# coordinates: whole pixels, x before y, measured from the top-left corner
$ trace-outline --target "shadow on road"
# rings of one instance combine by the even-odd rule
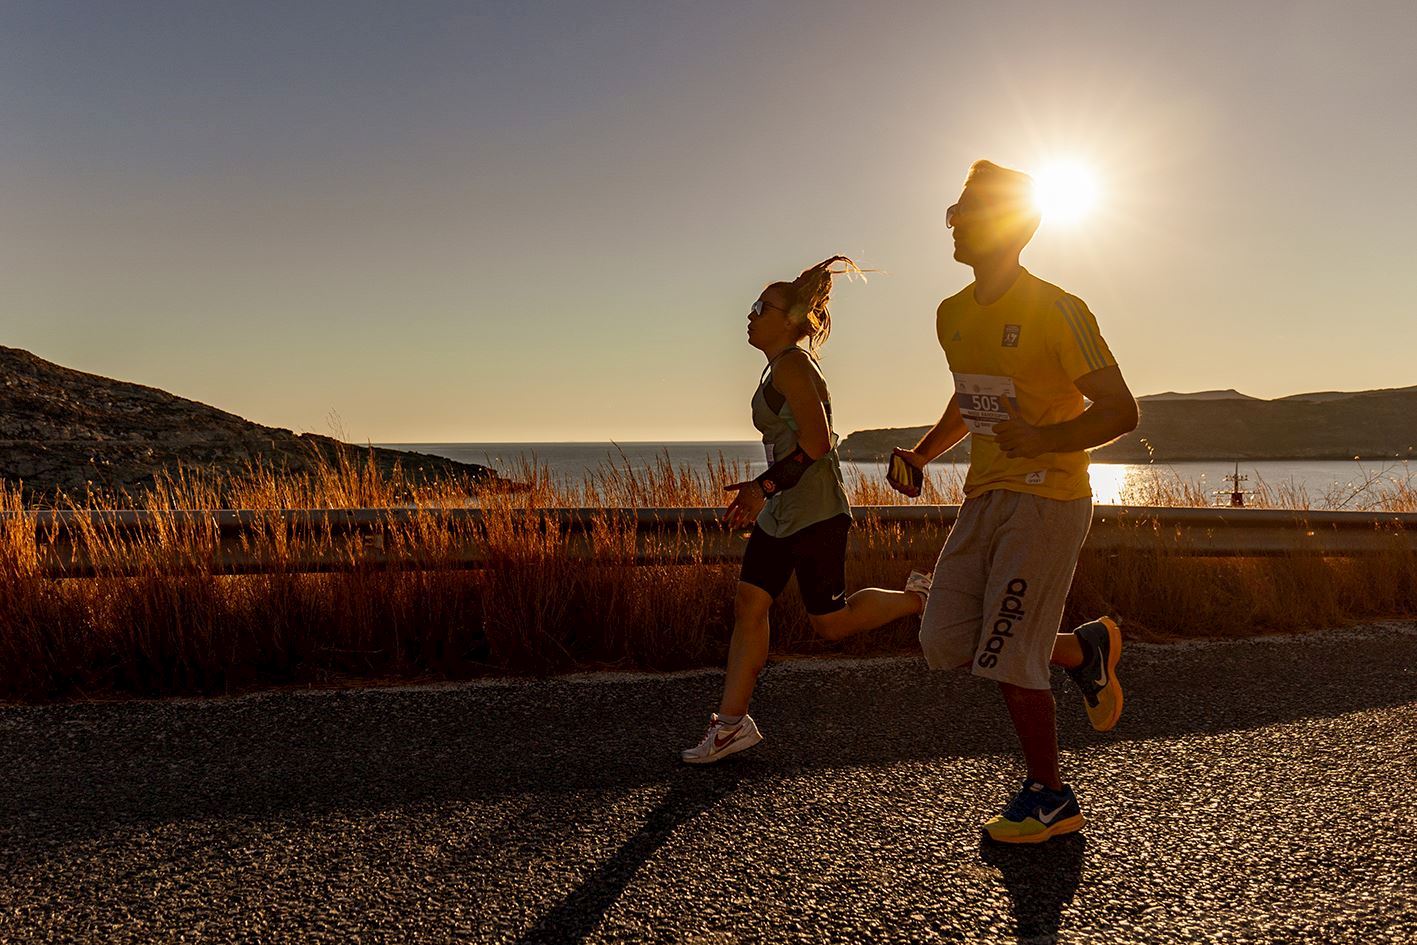
[[[613,790],[681,783],[678,749],[695,737],[717,697],[722,677],[709,674],[589,683],[558,681],[424,689],[275,694],[236,700],[0,708],[0,769],[7,772],[7,789],[0,793],[0,824],[25,823],[52,835],[96,835],[118,826],[189,819],[392,808],[427,802],[489,801],[538,793]],[[1117,731],[1103,735],[1089,729],[1071,686],[1058,679],[1060,736],[1065,748],[1243,729],[1417,701],[1417,634],[1397,633],[1358,642],[1332,634],[1285,642],[1139,650],[1122,664],[1128,711]],[[798,669],[775,666],[764,676],[754,710],[769,738],[748,763],[731,763],[743,782],[774,779],[840,766],[879,766],[1013,752],[1014,740],[995,687],[961,675],[930,672],[914,661],[870,661]],[[594,901],[641,848],[633,843],[575,905]],[[692,816],[698,797],[687,786],[674,791],[660,819]],[[652,825],[636,844],[657,842]]]
[[[708,770],[686,770],[675,777],[667,794],[647,816],[643,825],[612,857],[590,875],[568,896],[518,939],[518,945],[546,945],[584,940],[623,892],[636,873],[677,828],[708,810],[731,793],[738,785],[740,776],[732,770],[720,767]]]
[[[1057,941],[1062,911],[1073,899],[1081,880],[1086,853],[1086,837],[1081,833],[1073,833],[1036,845],[1001,844],[991,840],[981,832],[980,855],[983,861],[999,870],[1011,901],[1009,906],[1016,921],[1016,934],[1020,942],[1044,944]]]

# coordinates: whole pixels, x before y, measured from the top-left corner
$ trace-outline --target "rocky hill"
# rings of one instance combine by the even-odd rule
[[[1243,396],[1194,398],[1183,394],[1141,398],[1141,421],[1137,430],[1114,443],[1093,451],[1094,460],[1104,462],[1274,460],[1334,460],[1355,458],[1417,458],[1417,387],[1359,392],[1325,392],[1293,395],[1275,400],[1254,399]],[[921,427],[867,430],[851,434],[841,445],[842,458],[863,461],[883,459],[895,445],[911,445],[929,428]],[[955,461],[968,461],[968,438],[948,456]]]
[[[155,473],[180,466],[234,473],[257,461],[299,473],[344,451],[357,450],[358,461],[367,461],[371,451],[326,437],[259,425],[227,412],[156,389],[65,368],[22,350],[0,346],[0,479],[13,487],[22,483],[27,499],[42,498],[58,490],[81,494],[88,488],[109,492],[124,490],[136,494],[152,483]],[[373,459],[382,470],[391,471],[397,463],[414,478],[461,477],[487,485],[503,483],[490,468],[423,454],[374,447]]]
[[[1260,399],[1239,392],[1233,389],[1192,392],[1174,392],[1170,391],[1141,397],[1137,399],[1142,402],[1165,400],[1178,400],[1201,401],[1236,399],[1243,400],[1256,400]]]

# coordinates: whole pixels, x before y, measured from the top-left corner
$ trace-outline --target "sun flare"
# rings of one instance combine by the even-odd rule
[[[1074,160],[1057,160],[1045,165],[1034,176],[1034,201],[1045,222],[1073,225],[1085,220],[1096,205],[1099,192],[1098,180],[1094,171],[1085,164]]]

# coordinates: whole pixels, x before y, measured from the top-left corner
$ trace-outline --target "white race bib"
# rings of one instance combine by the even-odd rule
[[[1015,383],[1011,377],[954,373],[956,400],[965,424],[971,433],[977,435],[992,436],[994,424],[1009,419],[1003,401],[1006,397],[1016,408]]]

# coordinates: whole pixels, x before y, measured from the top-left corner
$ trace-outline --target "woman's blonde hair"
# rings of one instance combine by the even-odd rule
[[[831,329],[831,318],[828,305],[834,276],[846,274],[849,278],[861,277],[864,281],[864,273],[872,270],[863,270],[850,258],[838,255],[829,258],[805,270],[794,281],[774,283],[773,287],[780,288],[789,295],[788,317],[794,321],[801,321],[805,329],[803,336],[808,339],[810,349],[814,355],[827,340]],[[837,263],[843,264],[840,268],[835,268]]]

